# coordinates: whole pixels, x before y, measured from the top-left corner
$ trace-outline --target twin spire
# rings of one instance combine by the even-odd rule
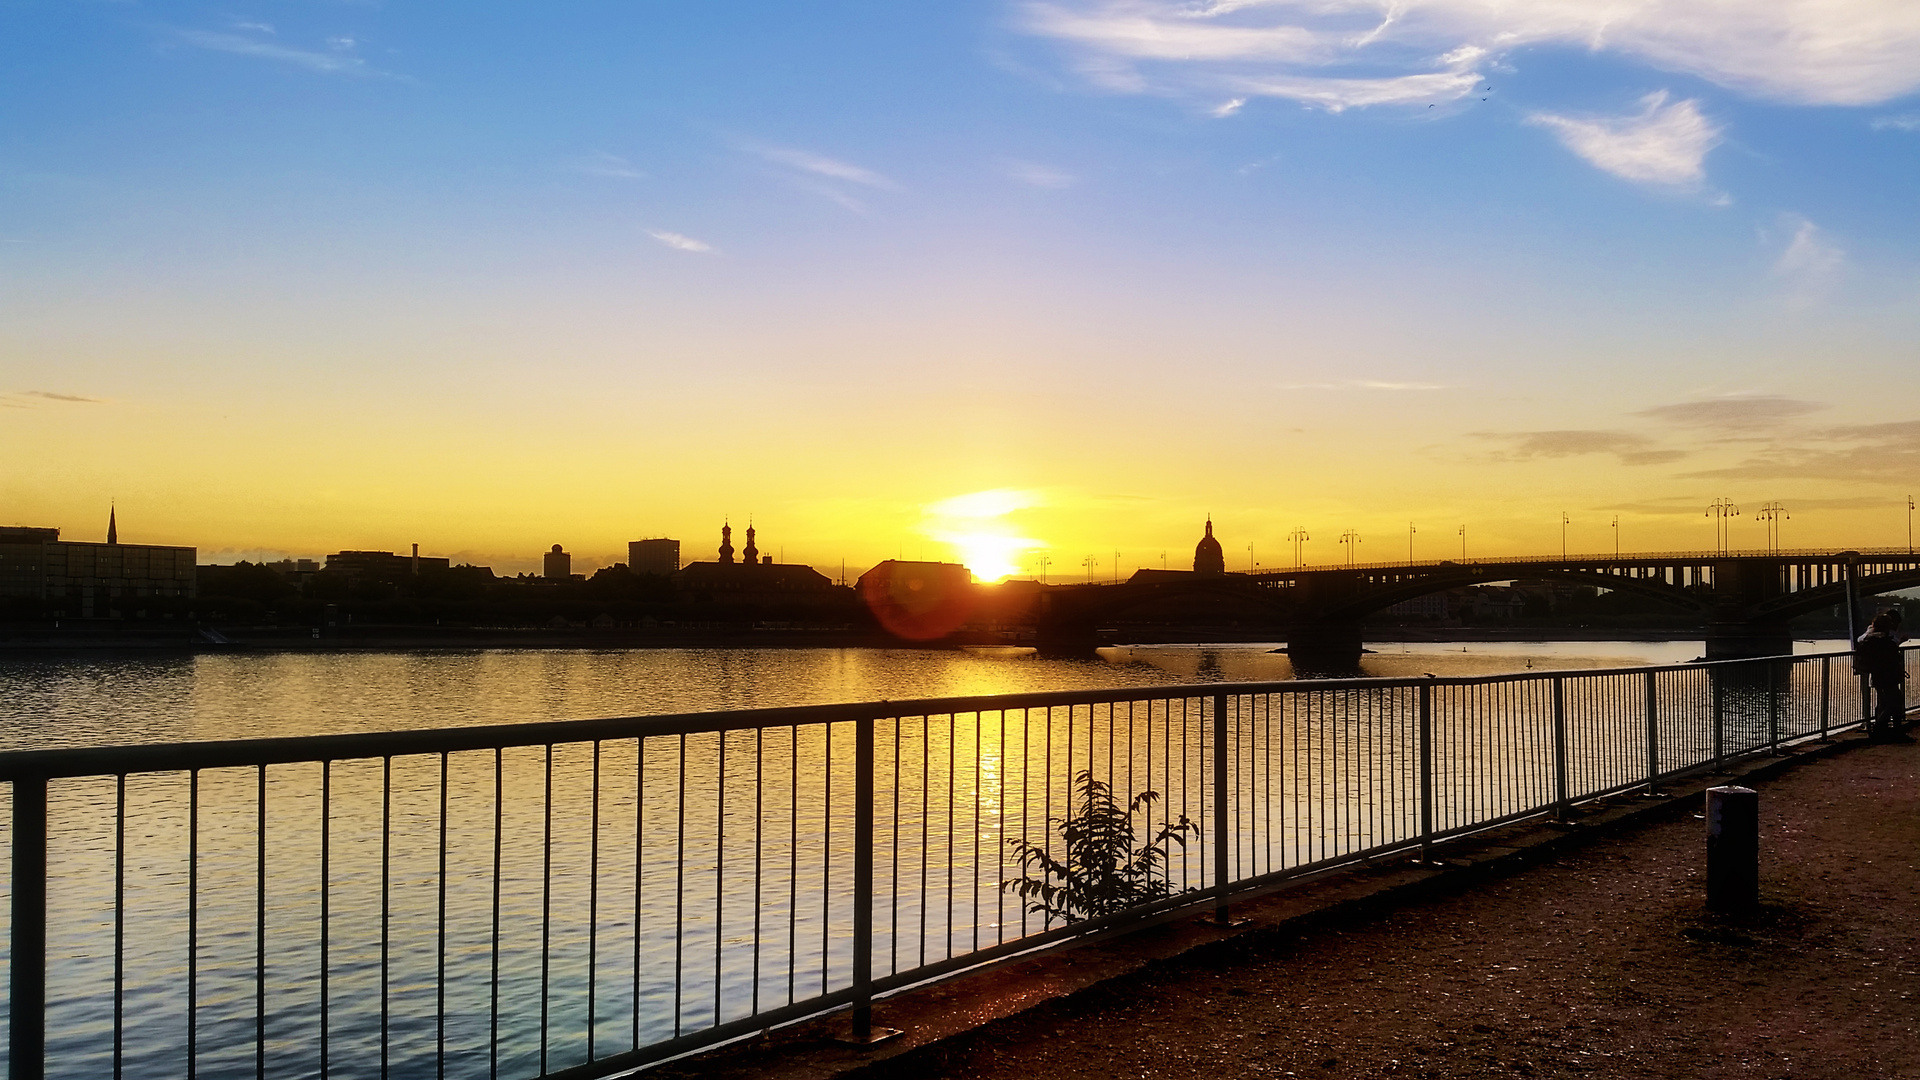
[[[756,531],[751,523],[746,530],[746,543],[741,552],[742,562],[749,565],[758,564],[761,560],[760,552],[756,545],[755,537]],[[725,565],[734,564],[734,549],[731,539],[732,531],[729,523],[723,523],[721,544],[718,550],[718,563]]]

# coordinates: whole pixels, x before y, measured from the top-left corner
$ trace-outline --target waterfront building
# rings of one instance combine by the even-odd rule
[[[977,598],[971,572],[962,564],[887,559],[860,576],[856,585],[857,594],[885,629],[902,638],[921,641],[939,639],[962,627],[974,611]]]
[[[680,569],[680,542],[674,539],[659,538],[634,541],[628,544],[628,569],[635,574],[650,574],[664,577],[669,576]]]
[[[749,525],[742,561],[734,562],[730,525],[723,525],[718,562],[692,562],[679,569],[671,576],[681,590],[711,599],[758,603],[782,602],[830,596],[836,591],[832,581],[809,566],[775,563],[771,555],[761,556],[755,544],[755,530]]]
[[[144,598],[192,598],[196,591],[196,548],[118,543],[116,512],[111,511],[107,543],[60,541],[58,528],[26,527],[0,527],[0,598],[40,600],[50,610],[81,618],[110,615],[128,609],[128,601]]]
[[[350,581],[375,581],[393,583],[425,571],[444,571],[450,568],[450,558],[419,557],[417,543],[411,556],[398,555],[389,551],[342,551],[327,556],[325,570],[330,574],[336,574]]]
[[[567,581],[571,576],[571,554],[563,550],[562,545],[556,544],[543,555],[543,577],[550,580]]]
[[[1222,546],[1213,534],[1213,528],[1210,517],[1206,519],[1204,536],[1196,546],[1193,567],[1194,572],[1209,574],[1225,574],[1226,568]]]

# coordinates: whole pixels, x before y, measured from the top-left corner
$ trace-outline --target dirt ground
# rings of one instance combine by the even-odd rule
[[[916,1078],[1081,1078],[1376,1077],[1831,1078],[1920,1078],[1920,746],[1869,746],[1790,770],[1761,789],[1763,910],[1739,919],[1713,917],[1703,907],[1704,823],[1686,815],[1598,840],[1564,857],[1482,887],[1298,936],[1256,935],[1229,954],[1156,965],[1128,986],[1095,988],[861,1072],[878,1080]]]

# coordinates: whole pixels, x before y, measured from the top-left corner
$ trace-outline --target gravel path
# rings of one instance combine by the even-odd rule
[[[1085,992],[868,1070],[874,1078],[1073,1078],[1374,1077],[1920,1078],[1920,747],[1868,746],[1792,769],[1761,789],[1763,911],[1745,919],[1717,919],[1703,910],[1704,822],[1689,816],[1601,839],[1561,859],[1466,892],[1297,937],[1258,935],[1228,957],[1155,966],[1128,988]]]

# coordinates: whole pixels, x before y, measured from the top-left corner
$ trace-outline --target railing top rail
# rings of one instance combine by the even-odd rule
[[[785,727],[914,716],[935,716],[1218,696],[1285,695],[1345,690],[1383,690],[1421,686],[1460,686],[1547,679],[1596,678],[1850,656],[1846,651],[1673,664],[1607,668],[1547,669],[1477,676],[1306,679],[1232,683],[1194,683],[1077,691],[1058,691],[834,704],[378,732],[0,752],[0,782],[22,777],[54,778],[197,770],[437,754],[615,740],[688,733]]]
[[[1920,561],[1920,555],[1904,547],[1887,548],[1740,550],[1723,551],[1699,550],[1657,552],[1588,553],[1574,552],[1563,556],[1531,555],[1384,561],[1371,562],[1306,564],[1295,567],[1263,567],[1248,576],[1259,578],[1288,576],[1293,574],[1348,570],[1371,570],[1417,568],[1438,568],[1444,565],[1467,567],[1488,567],[1530,565],[1643,565],[1651,563],[1683,563],[1706,564],[1721,560],[1757,558],[1799,560],[1834,560],[1844,556],[1858,556],[1856,561],[1870,562],[1880,559],[1896,559],[1900,561]]]

